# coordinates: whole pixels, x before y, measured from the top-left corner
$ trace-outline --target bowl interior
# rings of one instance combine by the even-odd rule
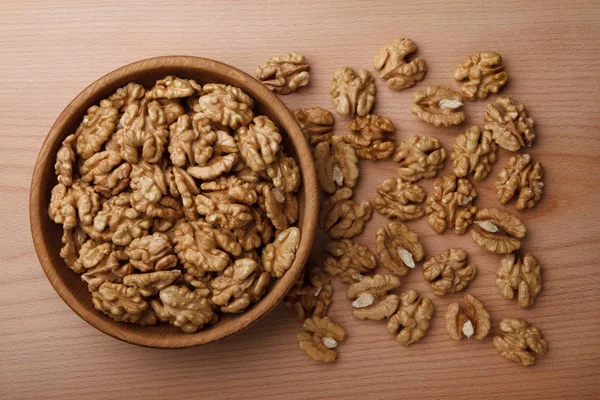
[[[307,259],[314,236],[318,209],[316,177],[310,151],[294,118],[282,102],[254,78],[230,66],[204,58],[175,56],[150,59],[131,64],[114,71],[96,81],[76,97],[63,112],[52,127],[40,151],[32,179],[30,198],[30,220],[34,244],[43,269],[58,293],[73,310],[89,323],[102,331],[119,339],[139,345],[155,347],[184,347],[202,344],[221,339],[242,330],[268,312],[282,299],[301,271]],[[294,262],[289,271],[272,285],[270,290],[262,300],[242,314],[224,316],[218,324],[206,328],[194,334],[187,334],[175,327],[167,324],[146,327],[125,323],[118,323],[94,309],[86,285],[80,280],[80,276],[71,271],[60,257],[62,227],[50,220],[47,213],[51,190],[57,182],[54,170],[55,157],[63,139],[76,130],[88,108],[104,99],[129,82],[134,81],[148,88],[168,74],[196,80],[201,84],[213,82],[238,86],[255,100],[254,115],[267,115],[281,128],[284,148],[288,155],[294,155],[299,164],[302,177],[302,184],[298,192],[300,211],[298,226],[301,231],[301,242]]]

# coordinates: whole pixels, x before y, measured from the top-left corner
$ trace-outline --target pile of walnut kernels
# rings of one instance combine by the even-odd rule
[[[353,116],[348,135],[333,135],[333,113],[320,108],[297,109],[294,114],[313,152],[320,186],[326,197],[320,213],[320,226],[330,239],[322,265],[309,264],[286,298],[286,303],[304,324],[298,338],[301,348],[316,361],[330,362],[336,359],[336,348],[345,338],[345,329],[327,317],[333,289],[330,281],[336,277],[347,286],[346,296],[352,303],[354,317],[363,320],[387,320],[387,332],[407,347],[427,334],[434,309],[433,301],[411,289],[395,295],[392,291],[400,286],[400,279],[425,258],[425,250],[417,234],[411,231],[406,222],[426,216],[429,226],[439,235],[450,229],[461,235],[468,231],[476,244],[494,253],[503,255],[495,282],[505,298],[516,299],[521,308],[531,308],[542,288],[540,264],[532,254],[518,252],[527,229],[517,216],[495,208],[480,209],[474,203],[478,193],[473,182],[485,180],[491,172],[499,147],[515,153],[498,175],[496,183],[499,203],[505,204],[516,198],[515,207],[519,212],[534,207],[543,194],[542,165],[518,150],[529,148],[535,139],[534,124],[523,105],[506,96],[486,106],[482,127],[473,124],[456,137],[450,155],[454,173],[436,178],[429,194],[416,183],[423,179],[434,178],[442,167],[448,154],[436,138],[413,136],[396,145],[393,139],[394,125],[389,119],[370,113],[375,99],[374,79],[369,71],[342,67],[334,71],[330,92],[334,107],[339,114]],[[499,54],[490,52],[472,55],[456,67],[454,78],[462,83],[461,93],[445,87],[431,86],[415,92],[412,113],[424,122],[436,126],[460,125],[465,119],[464,100],[484,99],[504,87],[508,77]],[[436,296],[465,291],[478,272],[465,250],[450,248],[424,261],[421,272]],[[404,59],[418,49],[413,41],[405,38],[390,41],[374,57],[374,66],[391,90],[407,89],[424,78],[427,63],[419,57]],[[540,332],[525,321],[505,317],[500,324],[501,334],[493,338],[493,344],[503,357],[526,366],[534,364],[537,354],[544,354],[548,348]],[[257,71],[258,78],[271,90],[280,94],[288,94],[309,83],[308,67],[302,54],[294,52],[268,59]],[[471,338],[484,339],[490,331],[490,315],[483,303],[471,294],[465,294],[463,304],[451,303],[445,314],[446,329],[451,339]],[[352,195],[359,176],[358,159],[379,160],[390,158],[399,164],[398,177],[384,180],[371,201],[355,202]],[[361,233],[374,208],[390,221],[376,232],[376,253],[389,274],[374,273],[377,263],[376,256],[366,247],[350,239]]]
[[[219,321],[220,314],[242,312],[264,296],[272,280],[281,277],[292,265],[300,239],[300,231],[295,225],[299,213],[296,193],[300,184],[300,173],[294,158],[286,156],[281,145],[282,137],[276,125],[267,117],[253,114],[253,99],[236,87],[211,83],[200,85],[196,81],[167,76],[149,90],[133,81],[88,110],[76,132],[65,139],[58,153],[55,167],[58,183],[52,191],[49,212],[50,217],[63,227],[61,258],[88,285],[94,307],[117,321],[148,325],[170,323],[189,334]]]

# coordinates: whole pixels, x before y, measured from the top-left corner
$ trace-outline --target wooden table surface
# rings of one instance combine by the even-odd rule
[[[279,1],[197,2],[176,2],[68,1],[1,1],[0,6],[1,89],[0,115],[0,398],[259,398],[263,399],[352,398],[599,398],[600,394],[600,194],[600,105],[600,8],[598,2],[558,1],[534,4],[518,1],[458,1],[370,2]],[[529,231],[523,247],[534,254],[543,265],[544,289],[534,309],[522,310],[513,302],[503,299],[493,281],[500,257],[473,246],[469,235],[435,235],[423,219],[409,224],[422,238],[428,256],[454,245],[468,250],[479,271],[468,292],[478,296],[491,311],[494,334],[500,319],[511,316],[526,319],[542,331],[550,350],[531,369],[503,360],[491,345],[491,336],[483,340],[452,341],[444,329],[443,316],[448,303],[462,299],[462,293],[436,299],[417,269],[403,279],[402,289],[413,288],[434,299],[435,315],[427,338],[406,349],[386,333],[384,323],[353,320],[341,285],[337,283],[330,315],[347,329],[348,339],[339,349],[339,360],[331,366],[313,362],[299,350],[295,337],[301,325],[283,304],[247,332],[216,344],[184,350],[158,350],[133,346],[106,336],[84,322],[66,306],[46,280],[33,249],[28,222],[29,180],[39,147],[53,121],[76,94],[94,80],[121,65],[147,57],[174,54],[197,55],[222,60],[250,73],[269,56],[296,50],[305,54],[312,70],[310,86],[282,99],[291,107],[321,106],[332,110],[328,89],[333,69],[345,65],[372,70],[372,58],[381,46],[395,37],[412,37],[429,67],[426,77],[415,89],[434,83],[458,88],[452,77],[455,65],[473,52],[496,51],[504,56],[510,83],[502,92],[525,104],[536,122],[538,136],[530,153],[545,166],[545,196],[534,210],[519,213]],[[416,134],[437,136],[447,148],[461,128],[437,128],[424,124],[409,112],[414,88],[391,93],[378,78],[375,112],[393,119],[398,141]],[[357,199],[371,198],[382,179],[394,176],[396,165],[390,162],[361,162]],[[509,156],[503,150],[490,178],[478,185],[480,206],[498,206],[494,190],[495,176]],[[386,220],[376,213],[358,240],[374,250],[374,233]],[[467,104],[467,123],[481,123],[485,100]],[[350,119],[336,116],[336,131],[344,134]]]

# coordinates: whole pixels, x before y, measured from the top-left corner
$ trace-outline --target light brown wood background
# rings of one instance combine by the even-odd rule
[[[544,2],[500,1],[329,2],[321,1],[156,2],[88,1],[1,1],[0,6],[0,353],[0,398],[301,398],[598,398],[600,394],[600,194],[600,121],[599,114],[600,8],[597,2],[564,1]],[[300,325],[283,305],[243,334],[211,346],[173,351],[135,347],[101,334],[74,314],[54,292],[38,264],[29,234],[27,206],[30,176],[39,147],[53,121],[73,97],[93,80],[124,64],[147,57],[174,54],[197,55],[222,60],[250,73],[269,56],[294,50],[304,53],[311,67],[311,85],[283,99],[291,107],[321,106],[332,109],[327,90],[333,69],[343,65],[372,70],[372,58],[381,45],[396,37],[412,37],[430,68],[417,90],[431,83],[459,87],[452,79],[453,67],[465,57],[479,51],[497,51],[504,56],[510,83],[503,92],[526,104],[537,125],[538,137],[530,153],[545,165],[545,196],[536,209],[518,214],[529,228],[524,247],[538,257],[544,268],[544,290],[533,310],[520,310],[516,303],[503,299],[493,281],[499,258],[475,247],[468,236],[435,235],[423,219],[409,224],[421,236],[429,256],[453,245],[468,249],[479,272],[469,289],[490,309],[495,333],[500,319],[510,316],[524,318],[539,328],[549,343],[549,351],[533,368],[524,368],[500,358],[488,339],[456,342],[449,338],[442,323],[447,303],[463,298],[461,294],[434,299],[436,313],[426,339],[406,349],[385,332],[384,323],[353,320],[341,285],[337,285],[330,316],[345,326],[349,338],[339,349],[338,363],[323,366],[307,358],[298,348],[295,337]],[[409,113],[413,90],[391,93],[378,78],[375,112],[395,121],[398,141],[415,134],[436,136],[448,147],[461,128],[432,128]],[[379,183],[396,172],[394,162],[362,163],[357,199],[371,198]],[[495,177],[508,155],[503,151],[491,177],[478,186],[480,206],[497,206],[493,185]],[[413,288],[434,297],[417,269],[403,279],[403,289]],[[374,233],[386,220],[376,214],[358,240],[374,249]],[[468,123],[481,123],[484,101],[467,104]],[[341,117],[336,120],[337,133],[344,133],[350,120]]]

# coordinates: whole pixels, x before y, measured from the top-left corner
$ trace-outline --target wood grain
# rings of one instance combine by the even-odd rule
[[[274,1],[202,2],[137,2],[105,1],[0,2],[0,69],[4,82],[0,99],[0,222],[0,270],[0,398],[182,398],[186,397],[287,399],[326,398],[600,398],[600,299],[599,128],[600,4],[590,1],[520,2],[445,1],[371,2]],[[333,69],[342,65],[370,69],[374,53],[390,39],[405,36],[414,39],[430,69],[418,89],[432,83],[458,87],[451,77],[454,66],[469,54],[487,50],[503,54],[510,83],[503,92],[525,104],[537,123],[538,137],[530,153],[545,165],[545,197],[534,210],[519,213],[529,230],[524,246],[540,260],[544,269],[545,288],[533,310],[520,310],[515,303],[503,299],[493,281],[499,258],[475,247],[468,236],[435,235],[423,219],[409,224],[422,237],[429,256],[451,245],[468,250],[479,271],[469,290],[484,302],[492,315],[493,334],[503,316],[522,317],[541,329],[550,349],[533,368],[522,368],[501,358],[491,345],[491,340],[455,342],[449,338],[442,323],[447,304],[460,298],[460,294],[434,299],[436,312],[428,337],[408,349],[397,345],[382,323],[353,320],[340,284],[330,314],[349,332],[335,365],[317,365],[299,351],[295,337],[300,325],[283,305],[243,334],[216,344],[181,350],[155,350],[133,346],[106,336],[84,322],[63,303],[45,277],[35,255],[29,231],[27,205],[30,179],[36,155],[52,123],[73,97],[94,80],[119,66],[147,57],[169,54],[197,55],[220,60],[250,73],[270,55],[296,50],[305,54],[311,66],[311,85],[282,99],[291,107],[321,106],[332,109],[327,90]],[[378,78],[375,112],[391,118],[397,126],[396,138],[433,134],[448,147],[461,128],[432,128],[409,113],[413,89],[391,93]],[[394,162],[362,163],[357,199],[371,198],[380,181],[395,174]],[[494,176],[478,185],[480,206],[495,206]],[[374,233],[386,220],[376,214],[358,240],[374,249]],[[403,288],[412,288],[433,296],[417,270],[403,279]],[[467,104],[467,123],[481,123],[484,101]],[[337,132],[344,133],[350,120],[336,118]],[[509,155],[503,151],[492,175],[496,174]]]

